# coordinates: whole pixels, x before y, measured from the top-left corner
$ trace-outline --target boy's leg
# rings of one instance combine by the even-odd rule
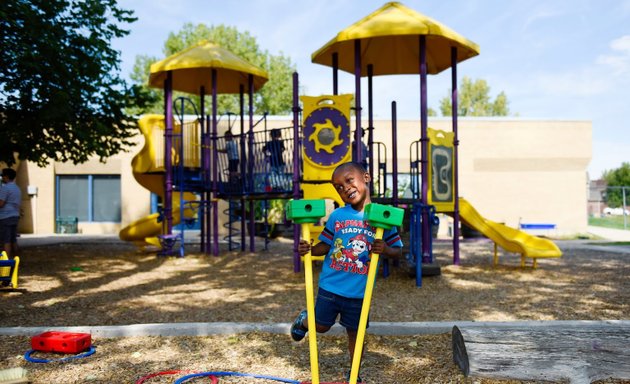
[[[348,338],[348,349],[351,364],[353,363],[355,350],[358,333],[358,329],[362,310],[363,300],[361,299],[347,299],[341,314],[340,323],[345,327]],[[365,351],[365,341],[364,343],[360,361],[362,361]],[[363,382],[360,376],[357,379],[357,383]],[[366,326],[366,328],[369,327],[369,317]],[[350,371],[347,375],[349,380]],[[360,363],[359,365],[359,372],[360,370]]]
[[[348,349],[351,363],[353,362],[356,343],[357,335],[359,333],[355,330],[346,329],[348,337]],[[360,375],[360,363],[359,365],[359,374],[357,378],[357,383],[364,383]],[[366,343],[364,341],[364,347],[363,347],[360,361],[363,361],[363,356],[365,352],[365,347]],[[346,375],[346,379],[349,383],[350,377],[351,370],[349,370]]]
[[[301,341],[305,336],[308,331],[307,310],[302,310],[298,315],[294,321],[290,329],[292,337],[294,341]],[[324,333],[330,330],[331,326],[322,325],[316,322],[316,333]]]
[[[315,320],[316,324],[316,332],[321,333],[327,332],[334,324],[339,313],[338,304],[335,299],[335,295],[322,289],[319,289],[315,305],[315,312],[316,316]],[[307,311],[303,310],[298,314],[291,327],[291,336],[295,341],[299,341],[303,339],[308,329]]]

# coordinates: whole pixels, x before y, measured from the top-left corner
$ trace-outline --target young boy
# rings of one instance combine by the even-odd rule
[[[285,182],[284,174],[285,170],[283,154],[285,149],[284,146],[284,142],[282,139],[282,130],[275,128],[270,131],[271,139],[263,147],[263,152],[269,156],[269,164],[271,167],[271,174],[269,175],[271,187],[278,190],[287,189],[288,187]]]
[[[402,251],[402,242],[395,228],[384,231],[383,239],[374,239],[376,230],[364,218],[364,207],[371,202],[368,185],[371,180],[369,174],[361,164],[352,162],[339,165],[333,172],[332,184],[346,206],[338,208],[332,212],[319,238],[320,242],[313,246],[301,239],[297,250],[303,256],[310,250],[313,256],[325,255],[318,283],[319,288],[315,308],[316,331],[322,333],[328,331],[334,324],[340,314],[340,324],[345,327],[348,337],[348,348],[351,362],[353,358],[370,260],[370,254],[375,253],[391,258],[400,258]],[[302,340],[308,330],[307,311],[303,310],[296,318],[291,328],[291,336],[296,341]],[[358,382],[363,382],[359,377]]]
[[[224,136],[225,142],[225,149],[219,149],[218,152],[223,152],[227,154],[228,162],[229,180],[233,182],[238,174],[239,156],[237,144],[234,140],[231,130],[227,130]]]

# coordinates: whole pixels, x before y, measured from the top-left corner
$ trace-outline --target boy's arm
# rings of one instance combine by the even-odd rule
[[[330,245],[323,242],[320,242],[313,246],[304,240],[300,240],[298,247],[298,251],[301,256],[303,256],[310,251],[312,256],[319,256],[326,255],[330,249]]]
[[[385,256],[389,258],[397,259],[402,256],[402,247],[391,247],[387,246],[384,240],[380,239],[375,239],[373,243],[371,252],[377,254]]]
[[[311,248],[311,254],[314,256],[321,256],[325,255],[329,252],[330,248],[330,245],[323,242],[320,242]]]

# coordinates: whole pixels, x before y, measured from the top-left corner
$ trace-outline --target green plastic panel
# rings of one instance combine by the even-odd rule
[[[318,200],[293,200],[288,203],[286,215],[288,219],[300,224],[305,223],[314,223],[318,222],[320,218],[324,217],[326,214],[325,200],[320,199]]]

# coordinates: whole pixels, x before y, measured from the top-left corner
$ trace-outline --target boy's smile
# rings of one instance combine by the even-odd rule
[[[369,198],[367,184],[370,180],[370,176],[351,164],[347,166],[342,166],[335,170],[332,179],[332,183],[342,200],[347,204],[351,204],[354,209],[362,210],[366,202],[369,202]]]

